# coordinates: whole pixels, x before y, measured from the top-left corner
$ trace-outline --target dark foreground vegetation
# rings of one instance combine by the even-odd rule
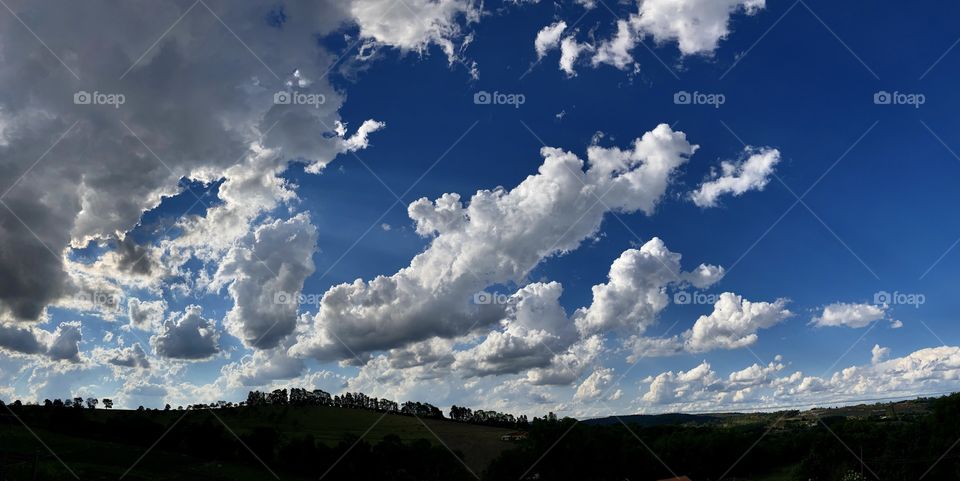
[[[185,479],[464,480],[655,480],[684,475],[695,481],[727,479],[768,481],[945,480],[960,480],[960,393],[942,398],[844,408],[759,414],[632,416],[582,422],[548,416],[533,419],[519,436],[516,422],[503,428],[494,424],[509,418],[455,407],[449,420],[423,404],[406,406],[423,412],[404,414],[403,405],[380,411],[381,401],[351,395],[348,400],[304,401],[301,394],[243,405],[198,405],[180,409],[130,411],[94,409],[85,401],[80,407],[11,405],[0,408],[0,479],[74,479],[114,479],[135,480]],[[488,425],[469,422],[489,416],[503,418]]]
[[[552,422],[535,421],[527,441],[494,461],[486,473],[487,479],[502,480],[535,479],[544,480],[655,480],[684,475],[695,481],[724,479],[822,481],[881,480],[885,481],[960,480],[960,449],[955,445],[960,439],[960,393],[943,398],[833,410],[795,411],[758,415],[729,415],[700,419],[688,425],[660,425],[654,422],[645,427],[635,423],[582,423],[569,419]]]

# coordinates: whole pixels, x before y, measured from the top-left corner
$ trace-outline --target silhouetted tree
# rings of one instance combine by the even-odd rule
[[[287,405],[288,401],[287,389],[276,389],[269,394],[268,400],[270,404],[275,405]]]

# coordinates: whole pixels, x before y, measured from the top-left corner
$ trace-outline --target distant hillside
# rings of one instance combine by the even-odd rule
[[[667,413],[669,414],[647,415],[633,415],[613,416],[583,420],[581,422],[585,424],[602,426],[607,425],[618,425],[622,422],[631,425],[636,425],[647,427],[669,425],[684,425],[691,424],[704,425],[717,423],[722,420],[722,416],[714,415],[702,415],[675,413]]]
[[[774,413],[720,413],[644,415],[602,418],[580,422],[567,418],[552,421],[534,420],[525,442],[506,452],[489,466],[484,481],[515,481],[519,479],[545,481],[589,480],[606,481],[671,479],[769,481],[881,481],[960,480],[960,455],[956,451],[960,434],[960,393],[944,397],[806,410],[787,410]]]
[[[796,410],[788,411],[741,413],[736,412],[701,414],[670,413],[651,415],[623,415],[581,420],[583,424],[601,426],[618,425],[622,423],[646,427],[673,425],[682,426],[740,425],[753,423],[760,424],[774,423],[783,420],[810,420],[820,417],[865,418],[886,418],[913,417],[927,414],[933,401],[932,397],[918,399],[894,401],[882,403],[866,404],[824,408],[818,407],[803,411]]]

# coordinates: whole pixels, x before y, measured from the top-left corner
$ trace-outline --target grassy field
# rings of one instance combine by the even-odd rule
[[[500,441],[500,436],[513,430],[508,429],[468,424],[445,420],[421,419],[409,416],[390,415],[358,409],[345,409],[330,407],[300,407],[272,413],[269,418],[252,418],[236,415],[230,410],[218,411],[217,415],[231,428],[237,430],[250,430],[256,427],[275,427],[287,435],[312,434],[317,440],[332,445],[348,436],[361,437],[370,441],[378,441],[391,433],[406,441],[426,439],[432,443],[445,445],[451,449],[463,453],[468,466],[479,474],[485,466],[512,443]]]
[[[500,440],[501,435],[512,430],[443,420],[419,419],[411,416],[389,415],[371,411],[328,407],[298,407],[294,408],[264,408],[253,411],[245,410],[143,412],[116,410],[84,411],[88,418],[98,422],[127,422],[137,416],[147,415],[153,421],[169,426],[176,422],[178,426],[198,425],[204,423],[222,424],[242,438],[260,428],[274,429],[286,440],[310,434],[318,441],[330,446],[360,438],[373,444],[393,434],[406,442],[424,439],[434,445],[444,447],[462,454],[464,463],[475,473],[481,474],[489,462],[514,444]],[[0,473],[0,479],[33,479],[33,456],[39,456],[39,479],[73,479],[67,467],[84,479],[119,479],[133,464],[138,463],[123,479],[128,480],[195,479],[273,479],[268,470],[255,461],[245,465],[211,463],[198,457],[152,449],[144,456],[147,449],[143,446],[101,441],[82,436],[68,435],[33,426],[29,430],[8,414],[0,422],[0,464],[9,466]],[[302,479],[284,472],[283,466],[268,466],[283,479]],[[20,415],[31,426],[30,417],[35,414]],[[231,438],[226,441],[241,445],[241,441]],[[51,450],[62,460],[63,464],[51,455]]]

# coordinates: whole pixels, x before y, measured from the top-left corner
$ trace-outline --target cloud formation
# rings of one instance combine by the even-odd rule
[[[315,269],[312,257],[316,247],[317,233],[307,214],[299,214],[289,219],[268,222],[254,229],[249,242],[235,246],[227,254],[214,278],[214,287],[229,283],[229,293],[234,302],[223,323],[228,331],[252,347],[263,349],[273,348],[296,327],[300,296],[304,281]]]
[[[18,95],[0,98],[3,133],[0,151],[9,180],[2,186],[0,280],[0,321],[39,321],[46,306],[74,293],[62,252],[97,240],[117,240],[114,268],[129,275],[154,275],[155,259],[146,247],[133,244],[124,234],[138,223],[142,213],[157,206],[161,198],[181,191],[181,178],[210,182],[225,178],[226,197],[232,190],[260,192],[252,183],[268,187],[274,202],[290,199],[277,177],[291,158],[306,162],[315,171],[339,153],[365,146],[376,124],[363,124],[357,136],[323,135],[335,126],[343,96],[322,79],[336,57],[319,46],[317,36],[331,33],[345,25],[359,24],[364,36],[386,45],[404,48],[435,42],[446,48],[455,32],[450,16],[467,8],[460,2],[414,2],[429,20],[421,33],[392,37],[391,32],[409,32],[391,26],[392,17],[372,23],[368,16],[378,2],[358,1],[344,9],[339,2],[286,2],[278,15],[268,9],[236,9],[228,2],[213,0],[203,3],[131,1],[119,6],[102,0],[66,5],[53,2],[9,2],[14,14],[0,17],[0,55],[4,57],[0,80]],[[283,90],[326,99],[318,106],[275,104],[273,95]],[[243,215],[220,216],[224,233],[243,231],[250,218],[263,210],[254,206]],[[123,103],[100,105],[101,96],[123,97]],[[28,26],[44,43],[25,33],[18,19],[29,19]],[[225,198],[228,210],[242,210]],[[165,32],[158,27],[177,24]],[[272,204],[252,202],[266,209]],[[249,158],[269,158],[258,163]]]
[[[676,43],[682,55],[711,55],[717,48],[719,42],[728,36],[730,17],[737,13],[752,15],[765,7],[765,0],[645,0],[636,2],[637,11],[617,20],[615,33],[608,39],[596,40],[592,35],[588,42],[576,41],[577,31],[568,35],[560,42],[561,50],[560,69],[570,76],[576,75],[575,64],[582,53],[591,53],[590,64],[594,67],[604,64],[623,70],[638,71],[640,67],[631,53],[645,38],[650,37],[659,44]],[[554,48],[566,25],[561,21],[540,29],[534,44],[539,60]]]
[[[535,40],[535,49],[537,53],[538,60],[545,56],[549,51],[558,47],[562,33],[566,29],[567,25],[565,21],[558,21],[545,27],[539,31]]]
[[[878,305],[862,303],[863,304],[849,303],[833,303],[824,307],[822,313],[812,319],[811,324],[817,327],[839,327],[843,326],[853,328],[861,328],[870,325],[871,323],[884,317],[886,313],[886,307]]]
[[[409,204],[408,213],[419,235],[432,239],[428,248],[396,274],[334,286],[325,293],[311,333],[294,346],[295,353],[326,359],[343,359],[361,353],[394,348],[433,337],[453,337],[465,335],[470,327],[483,327],[503,317],[503,305],[469,303],[473,296],[490,285],[522,281],[528,272],[546,258],[572,250],[597,231],[607,211],[653,213],[678,168],[685,163],[698,147],[687,142],[686,136],[663,123],[634,141],[630,149],[589,146],[586,163],[573,153],[550,147],[540,149],[544,160],[537,172],[512,189],[480,190],[464,205],[459,194],[447,193],[433,201],[423,198]]]
[[[745,149],[746,159],[738,162],[727,161],[721,162],[721,171],[713,174],[711,180],[702,183],[698,189],[690,193],[690,198],[697,206],[705,208],[717,206],[721,197],[727,194],[737,197],[749,191],[754,190],[762,191],[769,182],[775,167],[780,162],[780,153],[777,149],[749,147]]]
[[[111,353],[107,360],[110,364],[123,367],[146,369],[150,369],[150,363],[145,352],[139,343],[135,343],[129,347],[117,349]]]
[[[592,287],[593,298],[591,306],[577,310],[574,321],[581,332],[590,333],[619,329],[628,333],[641,334],[656,321],[658,315],[670,304],[666,289],[670,285],[692,285],[697,288],[707,288],[720,280],[725,273],[722,267],[702,264],[692,272],[681,272],[681,255],[670,251],[661,239],[654,237],[640,248],[624,251],[611,265],[607,283]]]
[[[787,299],[779,299],[773,302],[752,302],[734,293],[726,292],[720,295],[711,313],[699,317],[693,326],[684,336],[686,349],[693,352],[700,352],[716,349],[736,349],[751,345],[758,340],[757,331],[771,327],[794,315],[786,307]]]
[[[960,347],[950,346],[920,349],[902,357],[884,360],[890,353],[889,349],[873,346],[870,364],[849,366],[826,376],[808,375],[800,371],[786,371],[787,364],[780,355],[766,366],[756,363],[741,370],[732,372],[724,380],[706,361],[687,371],[669,371],[644,379],[641,388],[644,392],[636,406],[643,412],[675,412],[689,410],[716,410],[718,405],[730,410],[743,409],[801,408],[845,403],[874,396],[881,397],[914,397],[919,393],[935,393],[954,389],[960,376]]]
[[[166,320],[158,333],[150,338],[150,342],[159,357],[186,360],[202,360],[207,359],[220,352],[219,343],[219,334],[213,321],[202,317],[202,307],[190,304],[178,318]]]

